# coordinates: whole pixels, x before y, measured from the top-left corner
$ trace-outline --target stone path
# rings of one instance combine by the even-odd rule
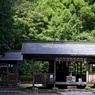
[[[6,89],[0,89],[0,95],[58,95],[55,93],[34,93],[25,91],[19,90],[14,90],[10,89],[12,90]]]
[[[95,95],[93,92],[60,92],[61,95]]]
[[[0,93],[0,95],[56,95],[58,94],[48,93]]]
[[[19,91],[13,90],[15,91],[11,90],[0,90],[0,95],[59,95],[59,94],[53,93],[34,93],[23,91],[17,90]],[[60,94],[61,95],[95,95],[93,92],[81,92],[77,91],[75,92],[60,92]]]
[[[0,95],[56,95],[58,94],[50,93],[35,93],[23,92],[0,92]]]
[[[26,88],[27,87],[32,87],[34,85],[32,84],[22,84],[18,83],[18,87]],[[41,84],[35,84],[35,86],[39,87],[43,85]]]
[[[0,95],[58,95],[54,93],[33,93],[21,92],[0,92]],[[90,92],[60,92],[61,95],[95,95],[94,93]]]

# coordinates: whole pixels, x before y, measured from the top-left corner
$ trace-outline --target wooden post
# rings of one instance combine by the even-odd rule
[[[76,76],[76,63],[74,61],[74,73]]]
[[[34,64],[35,62],[33,58],[32,62],[33,66],[32,65],[33,75],[33,90],[34,88],[34,84],[35,80],[34,76],[35,72]]]
[[[82,77],[82,62],[80,62],[80,74]]]
[[[92,74],[94,70],[93,69],[93,63],[92,66],[92,72],[91,72]]]
[[[70,62],[66,61],[66,69],[68,75],[69,73],[69,63]]]
[[[68,61],[66,61],[66,66],[68,69]]]
[[[86,65],[86,83],[90,82],[89,81],[89,78],[88,73],[89,75],[88,68],[88,63],[89,62],[85,61]]]
[[[19,62],[17,62],[16,65],[16,85],[19,80],[19,76],[18,78],[19,74]]]
[[[78,61],[77,63],[77,76],[78,74]]]
[[[9,80],[9,64],[7,62],[7,83]]]
[[[54,88],[56,88],[56,60],[54,60]]]

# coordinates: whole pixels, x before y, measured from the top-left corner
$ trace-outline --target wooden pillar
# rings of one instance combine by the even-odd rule
[[[19,62],[17,62],[16,65],[16,85],[19,80],[18,77],[19,79],[18,75],[19,77]]]
[[[68,60],[68,77],[70,74],[70,69],[69,71],[70,62]]]
[[[73,65],[74,63],[74,73],[76,76],[76,63],[74,61]]]
[[[7,83],[9,80],[9,64],[7,62]]]
[[[86,62],[86,83],[88,83],[89,79],[89,78],[88,74],[89,76],[88,68],[88,62],[86,60],[85,64]]]
[[[54,89],[56,86],[56,60],[54,60]]]
[[[69,63],[70,62],[66,61],[66,69],[67,75],[65,76],[69,75]]]
[[[82,77],[82,62],[80,62],[80,74]]]
[[[54,61],[50,60],[52,61],[49,61],[49,73],[53,73],[54,71]]]
[[[34,67],[35,60],[33,58],[32,62],[33,66],[32,65],[33,75],[33,89],[34,89],[35,77],[34,79],[35,71],[35,65]]]
[[[66,68],[68,68],[68,61],[66,61]]]
[[[79,68],[80,75],[81,77],[81,62],[79,62],[79,64],[80,70]]]
[[[78,74],[78,61],[77,63],[77,76]]]
[[[93,73],[93,64],[91,64],[91,73]]]
[[[93,63],[92,66],[92,74],[94,70],[93,69]]]

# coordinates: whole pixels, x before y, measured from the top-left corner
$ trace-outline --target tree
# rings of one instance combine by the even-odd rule
[[[13,32],[13,27],[12,29],[13,24],[13,20],[12,16],[14,12],[13,13],[12,6],[12,2],[7,0],[5,1],[0,1],[0,54],[5,54],[3,53],[10,49],[13,35],[12,36]]]
[[[5,54],[3,53],[10,49],[21,49],[21,46],[20,39],[24,39],[41,40],[69,40],[78,41],[82,40],[89,41],[95,41],[95,1],[93,0],[15,0],[17,1],[11,0],[1,0],[0,3],[0,53]],[[21,73],[26,74],[26,73],[31,74],[31,63],[27,61],[25,61],[23,65],[22,63],[20,66]],[[45,68],[41,68],[47,65],[47,61],[46,63],[41,62],[37,62],[39,63],[36,65],[38,72],[44,72]],[[27,69],[29,68],[30,70],[28,71]],[[25,72],[22,71],[25,70]]]

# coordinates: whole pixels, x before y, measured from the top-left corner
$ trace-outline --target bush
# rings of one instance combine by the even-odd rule
[[[27,83],[32,82],[33,78],[32,79],[32,75],[20,75],[19,78],[20,82],[24,82]]]

